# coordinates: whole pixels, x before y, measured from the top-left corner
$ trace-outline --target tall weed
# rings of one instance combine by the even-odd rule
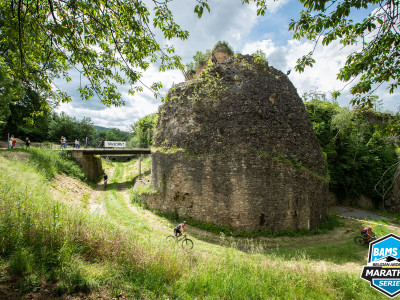
[[[45,174],[38,172],[31,166],[20,164],[16,162],[9,163],[0,156],[0,166],[10,171],[0,173],[0,250],[1,256],[10,259],[10,271],[15,274],[28,276],[33,272],[48,277],[50,273],[53,280],[61,280],[66,287],[60,290],[72,292],[78,291],[86,291],[95,286],[93,279],[85,275],[85,271],[77,269],[77,259],[89,262],[99,261],[109,261],[114,264],[116,269],[127,268],[132,273],[144,274],[142,284],[150,290],[160,283],[166,283],[180,275],[183,263],[170,251],[164,251],[158,240],[142,242],[133,239],[112,222],[106,219],[99,219],[75,210],[68,206],[52,200],[49,191],[49,185],[44,178]]]
[[[67,151],[33,148],[29,150],[30,156],[30,161],[36,164],[37,168],[43,172],[48,179],[52,178],[58,173],[63,173],[68,175],[82,180],[87,179],[82,169],[79,164],[75,162],[71,154]]]

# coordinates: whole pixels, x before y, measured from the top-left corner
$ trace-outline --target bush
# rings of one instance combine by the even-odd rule
[[[59,151],[53,150],[33,148],[29,150],[30,155],[30,159],[40,170],[44,172],[45,176],[49,179],[54,177],[58,173],[63,173],[81,180],[85,180],[86,177],[82,169],[79,164],[75,162],[72,156],[69,152],[65,151]]]
[[[307,99],[311,96],[311,101],[305,102],[305,107],[308,112],[316,135],[327,160],[330,178],[330,190],[336,194],[339,200],[349,198],[356,198],[361,195],[365,195],[373,199],[376,204],[382,203],[382,196],[391,192],[387,190],[393,181],[395,169],[393,165],[397,163],[396,146],[394,137],[388,135],[380,129],[380,125],[386,124],[396,116],[388,115],[383,118],[379,112],[342,108],[336,104],[318,100],[325,98],[316,92],[302,97]]]

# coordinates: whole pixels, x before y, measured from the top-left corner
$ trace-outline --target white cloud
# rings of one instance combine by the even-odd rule
[[[161,99],[155,99],[152,92],[145,88],[143,92],[132,95],[128,94],[129,85],[119,89],[126,105],[119,107],[107,107],[100,103],[99,99],[92,99],[88,101],[81,100],[78,94],[74,92],[73,101],[70,103],[63,103],[56,109],[57,113],[63,111],[69,115],[81,119],[89,116],[96,126],[113,127],[123,130],[127,130],[130,124],[135,123],[139,118],[157,111],[158,107],[161,103]],[[164,85],[164,92],[171,87],[173,83],[177,83],[183,80],[182,74],[178,71],[169,71],[162,73],[157,70],[155,66],[150,66],[147,72],[144,73],[141,81],[150,87],[152,82],[162,81]],[[79,81],[71,84],[78,86]]]
[[[348,106],[352,96],[349,91],[351,84],[337,80],[337,74],[340,68],[344,66],[347,56],[352,52],[357,50],[357,46],[348,47],[344,48],[339,42],[333,42],[328,46],[322,47],[320,44],[316,49],[313,56],[316,62],[312,68],[307,67],[303,73],[299,73],[294,71],[297,59],[307,54],[314,49],[314,43],[310,41],[289,40],[285,46],[277,47],[272,40],[268,39],[245,44],[242,51],[245,55],[253,53],[258,49],[262,50],[266,53],[270,65],[280,70],[286,74],[286,71],[291,70],[289,78],[297,89],[300,96],[305,92],[317,89],[328,94],[335,90],[342,90],[342,95],[339,100],[340,106]],[[385,84],[376,93],[380,98],[384,100],[384,109],[396,111],[398,104],[395,100],[398,100],[398,94],[389,94],[386,88],[389,85]]]
[[[267,14],[274,14],[278,11],[284,6],[289,3],[290,0],[282,0],[278,1],[274,0],[268,0],[266,1],[267,5]]]
[[[202,51],[212,48],[217,41],[222,40],[228,41],[234,47],[242,43],[242,38],[248,35],[257,22],[256,9],[255,4],[241,6],[241,1],[221,0],[210,2],[211,14],[206,11],[200,20],[193,11],[196,1],[176,0],[171,3],[171,9],[178,24],[184,29],[189,30],[190,34],[189,39],[184,41],[176,40],[165,42],[161,33],[157,33],[156,40],[161,43],[175,45],[177,54],[181,55],[185,63],[190,62],[196,51]],[[120,91],[125,102],[125,106],[108,108],[101,104],[98,98],[94,97],[88,101],[82,101],[76,90],[80,83],[79,76],[70,76],[76,79],[69,83],[57,82],[58,86],[69,92],[73,99],[72,103],[62,104],[57,108],[57,112],[63,111],[69,115],[79,118],[90,117],[97,126],[114,127],[125,130],[132,124],[145,115],[155,112],[160,104],[160,99],[154,99],[153,94],[145,88],[143,93],[138,93],[133,96],[128,94],[128,86],[121,87]],[[174,83],[184,82],[183,75],[178,71],[159,72],[154,64],[143,75],[142,82],[149,86],[154,82],[162,81],[165,93]]]
[[[183,41],[178,41],[174,42],[178,53],[184,57],[189,62],[196,51],[202,51],[212,48],[216,42],[224,40],[229,42],[235,48],[239,48],[243,41],[242,41],[251,31],[258,21],[254,3],[247,5],[241,5],[241,1],[221,0],[209,2],[211,13],[205,12],[200,20],[193,12],[195,1],[180,0],[172,2],[171,8],[174,13],[177,23],[190,32],[189,40]]]
[[[354,49],[347,48],[343,49],[339,43],[333,43],[327,47],[318,46],[314,56],[317,61],[313,68],[306,68],[305,72],[300,74],[294,71],[294,67],[298,58],[313,50],[314,44],[309,41],[285,40],[287,35],[285,23],[276,21],[289,18],[289,12],[294,0],[267,1],[268,9],[266,15],[261,19],[257,17],[255,4],[247,5],[242,5],[240,0],[219,0],[209,1],[211,13],[205,12],[200,20],[193,11],[197,1],[175,0],[170,3],[176,22],[191,33],[189,37],[185,42],[180,40],[164,41],[162,34],[157,32],[156,40],[163,44],[174,44],[177,52],[183,59],[184,64],[190,62],[196,51],[202,51],[212,48],[217,41],[228,41],[235,49],[244,54],[252,54],[259,48],[267,54],[270,65],[284,72],[291,69],[290,79],[298,90],[299,95],[316,88],[321,91],[329,92],[343,88],[346,84],[336,79],[336,75],[340,67],[344,65],[348,53]],[[160,104],[160,99],[154,99],[153,94],[147,90],[132,96],[127,93],[129,86],[121,87],[120,91],[126,102],[125,107],[107,108],[96,98],[86,101],[81,101],[76,89],[79,85],[79,75],[76,80],[71,83],[57,83],[63,88],[71,93],[74,100],[68,104],[61,104],[57,111],[64,111],[69,115],[79,118],[90,117],[97,126],[114,127],[125,130],[132,124],[145,115],[155,112]],[[179,71],[159,72],[154,64],[143,75],[142,81],[150,86],[152,82],[162,81],[165,93],[175,83],[183,82],[184,78]],[[384,101],[385,109],[397,110],[398,93],[390,95],[383,87],[377,93]],[[341,105],[347,106],[350,98],[347,87],[344,91]],[[267,37],[275,37],[273,40]]]
[[[242,54],[250,54],[250,55],[256,52],[256,50],[261,50],[265,53],[267,57],[271,55],[272,53],[276,51],[276,48],[272,40],[268,39],[269,40],[265,40],[248,43],[244,45],[242,52]]]

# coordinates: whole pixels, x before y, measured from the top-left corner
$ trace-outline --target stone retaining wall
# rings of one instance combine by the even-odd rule
[[[159,193],[145,196],[145,201],[151,209],[158,209],[172,213],[176,213],[182,217],[191,217],[197,220],[248,231],[254,231],[264,229],[274,231],[289,228],[294,230],[315,228],[325,220],[327,206],[324,201],[328,194],[328,185],[307,170],[293,167],[290,163],[268,157],[253,150],[243,149],[231,154],[211,155],[194,157],[181,151],[173,153],[154,152],[152,156],[152,178],[153,186]]]

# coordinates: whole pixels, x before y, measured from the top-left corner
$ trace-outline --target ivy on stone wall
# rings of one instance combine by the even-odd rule
[[[208,69],[203,70],[198,79],[194,88],[194,92],[189,98],[190,100],[195,101],[202,101],[206,100],[213,101],[217,101],[225,99],[228,88],[227,86],[223,84],[223,81],[219,74],[215,72],[211,73],[212,69],[211,67],[206,68]]]

